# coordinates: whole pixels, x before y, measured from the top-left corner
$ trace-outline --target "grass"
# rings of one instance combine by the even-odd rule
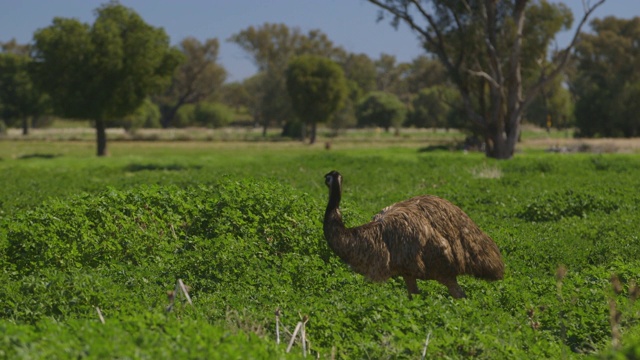
[[[510,161],[495,161],[477,153],[420,150],[428,140],[405,141],[337,140],[328,152],[321,143],[311,146],[296,142],[182,141],[110,141],[110,157],[96,158],[93,141],[0,141],[0,256],[2,287],[0,355],[10,357],[167,357],[178,353],[182,358],[214,357],[295,358],[302,354],[298,346],[291,355],[275,344],[273,312],[279,307],[290,332],[303,315],[310,317],[307,329],[313,356],[347,358],[418,358],[428,331],[432,332],[427,356],[449,358],[576,358],[625,356],[640,348],[640,307],[631,294],[640,277],[640,240],[637,232],[640,177],[640,156],[632,154],[552,153],[525,147]],[[348,226],[361,224],[386,205],[419,194],[436,194],[460,206],[499,245],[507,266],[505,280],[494,284],[464,277],[460,279],[469,299],[453,301],[439,284],[421,281],[422,295],[409,302],[401,280],[371,285],[338,261],[323,242],[321,222],[327,194],[322,175],[335,168],[344,175],[343,213]],[[166,314],[166,291],[172,290],[177,275],[193,287],[194,307],[179,302],[174,312]],[[620,327],[619,347],[612,347],[612,326]],[[617,274],[622,290],[612,290],[611,275]],[[105,315],[105,325],[99,322],[94,306],[99,306]]]

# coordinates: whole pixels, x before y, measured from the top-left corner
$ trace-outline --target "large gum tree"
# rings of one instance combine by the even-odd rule
[[[605,0],[593,1],[583,0],[584,12],[569,45],[548,57],[551,45],[558,31],[569,28],[573,20],[571,12],[563,3],[553,4],[543,0],[507,0],[503,1],[487,0],[367,0],[380,8],[380,19],[390,15],[394,26],[404,23],[418,34],[422,44],[427,51],[433,53],[444,66],[450,78],[460,93],[466,114],[484,139],[486,156],[499,159],[508,159],[512,157],[520,134],[520,124],[526,109],[545,85],[561,74],[568,61],[582,27],[590,16]]]
[[[180,52],[170,46],[168,37],[162,28],[156,28],[148,24],[134,11],[115,2],[111,2],[96,9],[96,21],[91,25],[72,19],[55,17],[51,25],[34,33],[33,66],[34,78],[42,89],[49,94],[55,114],[62,117],[84,120],[92,120],[95,124],[97,136],[97,156],[107,155],[106,124],[107,120],[122,118],[134,112],[150,94],[162,90],[169,82],[174,70],[181,60]]]

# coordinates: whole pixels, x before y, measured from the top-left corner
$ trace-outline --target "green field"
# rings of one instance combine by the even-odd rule
[[[494,161],[479,154],[430,149],[422,143],[337,141],[329,152],[321,144],[310,146],[293,142],[155,141],[110,141],[110,157],[98,158],[92,141],[33,141],[0,141],[0,265],[0,358],[235,358],[242,359],[301,358],[303,350],[298,340],[286,354],[290,335],[281,329],[282,344],[276,344],[275,311],[280,308],[282,324],[291,332],[304,316],[309,357],[350,359],[421,358],[428,333],[427,358],[531,359],[550,358],[638,358],[640,354],[640,308],[636,283],[640,278],[640,154],[548,153],[526,148],[509,161]],[[459,279],[469,298],[454,301],[443,286],[433,282],[418,282],[423,294],[409,301],[402,280],[372,284],[343,265],[323,241],[322,220],[327,199],[323,175],[334,168],[344,175],[342,212],[349,227],[364,223],[383,207],[415,195],[432,194],[446,198],[463,209],[498,244],[507,266],[504,281],[489,283],[466,277]],[[166,310],[178,278],[191,287],[192,306],[179,296],[171,311]],[[97,307],[106,321],[100,322]]]

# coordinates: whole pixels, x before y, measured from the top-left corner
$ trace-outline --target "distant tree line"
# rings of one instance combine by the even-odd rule
[[[637,100],[640,96],[640,18],[625,20],[610,17],[591,21],[592,33],[580,33],[568,48],[550,52],[556,33],[571,27],[573,15],[564,4],[543,1],[468,2],[469,7],[459,8],[446,1],[433,1],[433,9],[421,8],[424,24],[410,11],[415,2],[368,0],[397,22],[406,22],[420,35],[427,54],[400,64],[392,54],[382,54],[376,59],[338,47],[319,29],[303,33],[300,29],[269,23],[243,30],[226,39],[246,51],[259,71],[241,82],[226,83],[227,72],[218,60],[219,42],[215,37],[201,41],[191,37],[183,39],[178,46],[171,46],[164,30],[147,25],[133,10],[112,1],[98,8],[94,24],[85,24],[73,19],[55,18],[50,26],[36,31],[32,43],[0,42],[0,129],[20,126],[27,135],[29,128],[50,125],[52,116],[90,121],[96,126],[99,156],[106,153],[105,127],[122,127],[129,131],[151,127],[220,127],[235,123],[267,128],[281,127],[283,136],[315,141],[317,124],[324,123],[335,135],[350,127],[377,127],[397,133],[402,127],[460,129],[481,139],[488,146],[487,156],[509,159],[514,135],[519,136],[520,121],[559,128],[576,127],[579,137],[627,137],[640,135],[640,113]],[[581,25],[602,1],[598,1],[581,19]]]

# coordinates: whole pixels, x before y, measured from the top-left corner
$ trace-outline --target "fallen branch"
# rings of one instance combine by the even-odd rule
[[[295,338],[303,323],[299,321],[295,328],[293,334],[287,347],[286,352],[289,353],[293,344],[295,340]]]
[[[184,284],[181,279],[178,279],[178,283],[183,293],[189,304],[193,306],[193,304],[190,297],[188,293],[188,289],[187,288]]]
[[[98,314],[100,320],[102,324],[105,324],[105,321],[103,316],[99,307],[96,306],[96,310]]]
[[[279,346],[280,342],[280,338],[279,323],[280,310],[278,307],[275,312],[276,322],[276,342]]]
[[[165,310],[170,313],[175,303],[176,297],[181,293],[184,295],[190,305],[194,306],[193,305],[192,301],[188,293],[188,287],[183,283],[181,279],[178,279],[175,286],[173,291],[166,292],[169,299],[170,303]]]
[[[425,343],[422,354],[421,360],[423,360],[425,359],[427,350],[430,340],[431,331],[428,332]]]
[[[308,318],[306,315],[303,319],[302,325],[301,328],[301,337],[303,352],[303,357],[306,357],[307,348],[306,345],[306,336],[305,325],[308,320]]]
[[[289,353],[294,342],[297,334],[300,330],[300,336],[302,344],[303,354],[304,357],[306,357],[306,349],[307,351],[306,342],[306,336],[305,325],[308,321],[308,316],[305,315],[302,319],[302,321],[298,322],[295,328],[292,336],[287,348],[286,352]]]

